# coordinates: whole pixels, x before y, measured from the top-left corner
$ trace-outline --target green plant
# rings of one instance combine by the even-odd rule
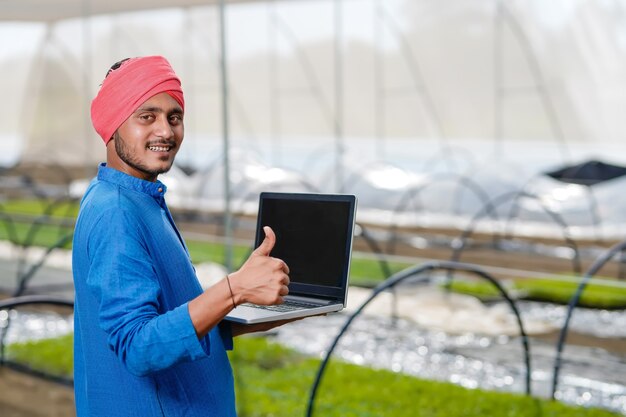
[[[619,415],[606,410],[578,407],[522,395],[463,388],[452,384],[421,379],[385,370],[377,370],[332,360],[320,386],[315,404],[315,416],[336,417],[484,417],[615,417]],[[283,417],[304,416],[309,393],[319,365],[319,359],[307,357],[261,337],[244,336],[236,339],[234,350],[229,353],[234,370],[238,410],[240,417]],[[7,347],[10,358],[32,368],[67,377],[72,375],[72,334],[57,338],[12,344]]]
[[[6,355],[8,359],[16,363],[24,365],[31,369],[53,375],[67,378],[71,378],[73,374],[73,333],[61,337],[9,344],[6,349]]]
[[[447,383],[424,380],[385,370],[376,370],[336,361],[331,361],[318,392],[314,416],[335,417],[386,417],[476,417],[480,416],[501,417],[575,417],[605,417],[618,415],[605,410],[580,408],[523,395],[468,389]],[[241,417],[281,417],[304,416],[310,389],[319,365],[319,360],[305,357],[268,341],[264,338],[243,337],[238,339],[231,357],[235,373],[239,413]]]
[[[562,304],[567,304],[574,294],[580,281],[565,280],[550,278],[533,278],[531,279],[520,279],[512,281],[507,285],[507,289],[523,299],[539,301],[547,301]],[[611,285],[609,280],[605,280],[602,284],[592,281],[588,283],[581,295],[578,305],[584,307],[617,309],[626,307],[626,286]],[[484,299],[489,299],[501,296],[496,288],[490,283],[478,281],[461,279],[454,279],[450,286],[453,291],[472,295]]]

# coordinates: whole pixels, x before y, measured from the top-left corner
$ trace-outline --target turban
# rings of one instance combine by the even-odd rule
[[[101,88],[91,104],[91,115],[92,123],[96,131],[102,138],[107,145],[115,131],[130,117],[132,113],[148,99],[160,93],[166,92],[179,103],[184,111],[184,99],[180,81],[167,60],[160,56],[150,56],[146,57],[131,58],[123,62],[119,68],[111,70],[103,82]]]

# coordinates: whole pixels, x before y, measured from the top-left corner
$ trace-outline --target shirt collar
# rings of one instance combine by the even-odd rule
[[[100,180],[112,183],[128,189],[149,195],[153,197],[161,197],[166,193],[167,188],[161,181],[152,182],[137,178],[112,168],[107,167],[106,162],[99,165],[97,178]]]

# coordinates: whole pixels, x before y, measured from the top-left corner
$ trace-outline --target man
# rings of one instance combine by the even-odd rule
[[[184,242],[174,223],[164,199],[166,188],[156,177],[171,168],[184,136],[184,99],[180,81],[164,57],[153,56],[128,59],[115,64],[109,71],[90,110],[94,127],[106,144],[107,162],[101,166],[82,200],[74,237],[73,252],[73,270],[76,294],[74,355],[76,408],[78,417],[213,416],[236,416],[233,377],[226,350],[232,348],[232,337],[244,333],[268,329],[283,323],[246,326],[221,321],[236,305],[247,302],[267,305],[281,303],[288,291],[289,269],[283,261],[268,256],[276,240],[271,228],[265,228],[266,238],[240,269],[205,291],[201,289]]]

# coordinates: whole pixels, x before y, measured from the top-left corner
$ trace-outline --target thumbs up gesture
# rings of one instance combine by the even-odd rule
[[[276,242],[275,232],[268,226],[263,227],[265,238],[258,248],[254,250],[250,256],[239,270],[229,275],[235,301],[237,305],[247,302],[263,305],[282,304],[284,296],[288,294],[289,275],[289,269],[285,262],[279,259],[269,256]]]

